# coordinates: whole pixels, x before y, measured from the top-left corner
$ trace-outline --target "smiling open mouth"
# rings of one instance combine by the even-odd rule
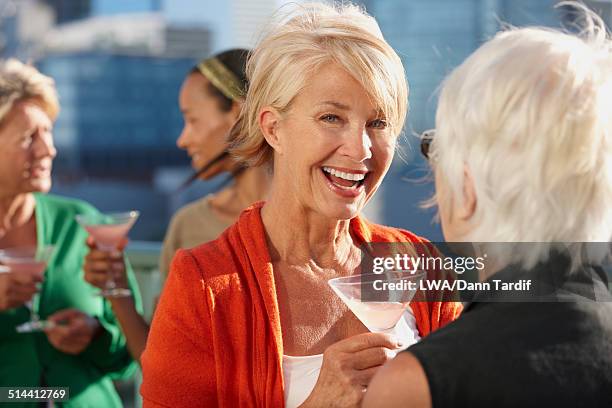
[[[357,190],[363,185],[366,178],[368,174],[358,173],[350,173],[344,172],[328,167],[323,167],[322,171],[325,176],[334,186],[339,188],[343,190]]]

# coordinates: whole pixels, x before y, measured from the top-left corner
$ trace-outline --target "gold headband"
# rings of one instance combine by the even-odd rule
[[[233,72],[231,71],[220,61],[214,57],[202,61],[197,66],[198,70],[218,89],[229,99],[236,101],[242,101],[244,98],[244,92],[241,86],[241,82]]]

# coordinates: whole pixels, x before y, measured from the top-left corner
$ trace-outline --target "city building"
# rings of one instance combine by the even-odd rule
[[[16,55],[19,48],[19,44],[17,32],[18,22],[18,8],[15,2],[11,0],[0,0],[0,57],[4,57]]]
[[[56,79],[63,109],[54,130],[59,152],[56,162],[54,191],[90,200],[104,210],[123,209],[128,206],[145,210],[133,233],[137,239],[160,239],[170,215],[180,205],[215,187],[209,183],[201,183],[189,190],[178,193],[175,189],[189,172],[189,159],[174,145],[183,123],[177,105],[178,90],[184,75],[200,57],[232,47],[250,47],[255,43],[258,33],[274,11],[288,2],[284,0],[234,1],[198,0],[0,0],[0,55],[34,60],[42,70]],[[433,126],[437,100],[436,93],[442,79],[484,41],[498,30],[501,24],[558,26],[560,22],[571,23],[571,13],[554,11],[558,0],[360,0],[361,4],[377,19],[386,38],[402,57],[410,84],[410,111],[397,159],[372,203],[368,205],[367,215],[374,221],[407,228],[433,240],[443,238],[439,226],[432,222],[433,210],[425,211],[419,205],[433,193],[427,165],[418,155],[418,133]],[[612,13],[610,0],[586,0],[588,4],[610,22]]]
[[[35,49],[36,63],[41,70],[55,79],[63,109],[55,127],[56,145],[62,154],[57,159],[56,171],[59,176],[67,173],[107,179],[115,177],[141,179],[150,179],[157,167],[188,164],[187,156],[176,148],[175,141],[182,127],[182,120],[177,104],[178,92],[183,79],[198,59],[209,54],[210,33],[204,29],[170,27],[159,12],[151,12],[93,17],[53,27]]]
[[[54,11],[54,16],[55,24],[60,24],[85,18],[91,14],[92,10],[92,0],[42,0]]]
[[[433,187],[426,163],[420,158],[417,135],[434,126],[437,100],[437,91],[443,78],[458,65],[484,41],[495,33],[503,22],[517,26],[530,25],[559,26],[560,20],[554,9],[556,0],[388,0],[363,0],[363,4],[368,12],[376,18],[387,40],[396,50],[403,61],[410,86],[410,109],[400,147],[400,151],[376,198],[381,216],[377,221],[409,229],[432,240],[443,240],[439,225],[432,222],[436,211],[422,209],[422,203],[433,195]]]

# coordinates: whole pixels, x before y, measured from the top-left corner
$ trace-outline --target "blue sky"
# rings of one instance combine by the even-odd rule
[[[131,0],[127,1],[121,0],[94,0],[93,4],[94,14],[113,14],[125,12],[133,12],[150,11],[154,1],[150,0]]]
[[[201,0],[98,0],[93,1],[94,14],[100,14],[104,15],[131,12],[137,12],[150,11],[160,7],[168,19],[172,21],[183,22],[200,22],[210,20],[215,12],[215,8],[222,4],[224,0],[219,1]]]

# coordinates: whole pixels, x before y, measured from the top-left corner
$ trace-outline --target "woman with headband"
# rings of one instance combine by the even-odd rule
[[[242,106],[247,86],[245,70],[246,61],[249,51],[245,49],[232,49],[202,61],[192,70],[185,80],[180,91],[179,102],[185,123],[181,134],[177,141],[177,146],[187,152],[192,160],[192,166],[196,171],[188,183],[198,178],[208,180],[224,172],[229,173],[235,182],[219,191],[190,204],[179,210],[172,220],[164,240],[160,262],[160,267],[163,277],[167,275],[172,258],[178,248],[189,248],[214,239],[225,229],[236,221],[241,211],[253,202],[263,199],[268,186],[268,172],[262,168],[244,168],[230,157],[227,150],[229,132],[236,121]]]
[[[267,170],[260,168],[245,168],[232,159],[227,152],[229,131],[235,123],[243,103],[247,85],[245,71],[246,59],[249,51],[245,49],[232,49],[202,61],[192,69],[182,85],[179,97],[180,108],[185,122],[183,130],[177,141],[178,147],[187,151],[192,160],[192,166],[196,171],[186,184],[198,179],[208,180],[224,172],[229,173],[234,182],[220,191],[209,195],[180,209],[171,222],[163,244],[160,265],[163,279],[167,275],[169,263],[178,248],[189,248],[214,239],[226,228],[235,222],[242,210],[250,204],[263,198],[268,184]],[[137,311],[131,298],[110,298],[110,302],[125,333],[130,351],[135,359],[139,359],[144,349],[149,329],[148,324]],[[85,280],[95,286],[103,288],[109,267],[114,270],[116,283],[123,284],[125,277],[125,267],[121,253],[111,254],[96,249],[90,240],[91,250],[85,261]]]

